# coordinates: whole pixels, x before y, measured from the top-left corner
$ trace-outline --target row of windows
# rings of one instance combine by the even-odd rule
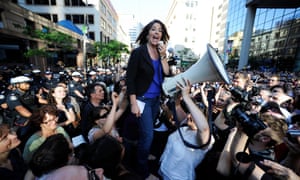
[[[84,24],[86,23],[85,19],[85,15],[81,14],[66,14],[65,17],[66,15],[66,20],[70,20],[71,21],[75,24]],[[88,14],[90,15],[87,15],[87,24],[94,24],[94,16],[92,14]]]
[[[52,5],[52,6],[56,5],[56,0],[26,0],[26,4],[33,5]],[[85,6],[88,5],[84,3],[83,0],[64,0],[65,4],[65,6]]]
[[[80,15],[66,14],[66,19],[71,21],[75,24],[84,24],[84,15]],[[113,29],[109,26],[107,24],[103,18],[100,25],[102,29],[108,31],[106,32],[110,35],[112,35],[113,31]],[[52,21],[57,23],[58,21],[58,19],[57,14],[39,14],[39,15],[48,19]],[[88,15],[88,24],[94,24],[94,22],[93,15]],[[93,39],[95,38],[94,32],[88,32],[90,33],[89,36],[92,40]]]
[[[51,14],[43,13],[39,13],[39,15],[53,22],[57,23],[58,21],[58,15],[56,14]]]
[[[26,4],[35,5],[56,5],[56,0],[26,0]]]

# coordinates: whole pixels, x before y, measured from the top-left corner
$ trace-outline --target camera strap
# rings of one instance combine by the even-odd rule
[[[208,145],[210,143],[211,139],[211,135],[209,136],[209,140],[207,141],[208,142],[202,145],[196,145],[192,144],[185,140],[183,136],[181,131],[181,127],[187,126],[185,123],[184,125],[179,127],[178,130],[178,131],[183,142],[185,146],[189,147],[190,148],[197,149],[201,149]]]

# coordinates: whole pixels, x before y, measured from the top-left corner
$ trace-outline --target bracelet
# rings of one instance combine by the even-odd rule
[[[166,59],[166,58],[165,54],[164,56],[161,56],[161,60]]]

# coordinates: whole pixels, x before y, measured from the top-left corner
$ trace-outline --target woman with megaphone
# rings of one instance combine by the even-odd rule
[[[127,92],[130,98],[131,112],[138,118],[139,136],[137,148],[137,171],[143,179],[149,177],[148,157],[153,138],[153,123],[159,112],[162,84],[164,77],[170,74],[170,71],[166,54],[167,49],[166,49],[169,36],[165,25],[159,20],[155,19],[146,25],[138,37],[136,41],[140,46],[133,50],[131,53],[128,64],[126,78],[127,88]]]

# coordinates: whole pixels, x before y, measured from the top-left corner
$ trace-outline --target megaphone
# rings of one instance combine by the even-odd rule
[[[221,61],[214,48],[209,44],[207,44],[207,52],[194,64],[184,72],[177,75],[173,77],[167,78],[166,77],[162,85],[163,90],[166,95],[170,96],[174,96],[174,94],[178,91],[176,87],[177,83],[183,83],[183,79],[190,80],[191,84],[208,81],[213,82],[219,81],[220,82],[224,82],[228,84],[230,84],[230,80],[226,71]]]

